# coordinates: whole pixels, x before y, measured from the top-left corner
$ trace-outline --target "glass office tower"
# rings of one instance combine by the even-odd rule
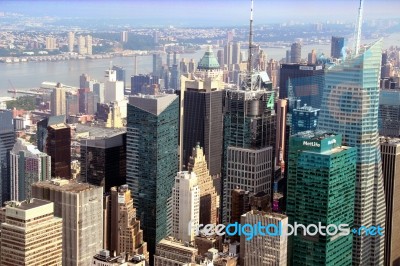
[[[287,189],[287,214],[289,218],[289,224],[297,223],[307,226],[311,224],[326,226],[333,224],[337,227],[341,224],[347,224],[352,227],[354,219],[355,175],[356,148],[342,146],[342,135],[306,131],[290,137]],[[296,235],[289,237],[289,252],[292,265],[351,265],[352,259],[352,243],[353,235],[349,234],[344,236],[336,235],[329,236],[324,229],[314,235],[303,235],[301,228]],[[313,227],[310,231],[314,232]]]
[[[357,149],[356,195],[354,209],[356,227],[365,226],[385,226],[385,203],[380,152],[378,130],[379,83],[381,60],[382,41],[380,40],[363,49],[356,57],[349,58],[342,63],[332,66],[326,71],[324,92],[319,120],[319,129],[342,134],[344,144]],[[354,237],[353,252],[353,265],[382,265],[384,257],[384,236],[377,236],[373,237],[364,235]]]
[[[127,184],[133,193],[134,205],[137,210],[137,216],[142,223],[145,240],[148,244],[148,248],[151,256],[154,255],[156,244],[168,235],[168,227],[167,223],[171,210],[171,199],[175,176],[178,171],[178,137],[179,115],[179,101],[177,96],[173,94],[168,95],[150,96],[132,96],[128,105],[127,132]]]

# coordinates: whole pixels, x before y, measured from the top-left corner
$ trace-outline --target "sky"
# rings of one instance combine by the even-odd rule
[[[0,0],[0,12],[18,12],[26,15],[41,16],[72,17],[103,18],[113,18],[130,19],[137,21],[153,22],[155,24],[185,24],[208,25],[213,24],[217,26],[224,25],[244,25],[248,24],[250,4],[250,0],[144,0],[140,1],[134,0],[71,0],[65,1],[49,0],[45,1],[41,0]],[[345,20],[350,21],[355,20],[358,12],[359,0],[254,0],[254,23],[258,24],[288,21],[292,20],[308,22]],[[364,15],[365,19],[399,17],[400,0],[364,0]]]

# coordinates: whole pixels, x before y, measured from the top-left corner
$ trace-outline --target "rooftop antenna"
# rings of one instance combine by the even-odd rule
[[[253,30],[253,0],[251,0],[250,20],[250,25],[249,40],[248,57],[248,69],[249,75],[252,70],[252,48]]]
[[[360,4],[359,8],[357,25],[355,35],[355,45],[354,49],[355,53],[355,56],[357,56],[359,52],[361,37],[361,32],[363,16],[363,0],[360,0]]]

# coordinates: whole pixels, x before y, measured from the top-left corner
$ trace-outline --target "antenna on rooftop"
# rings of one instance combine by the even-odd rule
[[[251,0],[250,20],[250,24],[249,39],[248,57],[248,72],[250,73],[252,70],[252,50],[253,32],[253,0]]]
[[[358,13],[358,18],[355,35],[355,48],[354,46],[355,56],[357,56],[358,55],[360,46],[361,38],[361,34],[363,15],[363,0],[360,0],[359,12]]]

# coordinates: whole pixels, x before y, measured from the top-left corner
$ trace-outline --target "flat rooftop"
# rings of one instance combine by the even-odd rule
[[[6,205],[7,206],[15,208],[22,210],[28,210],[36,208],[42,206],[52,203],[53,202],[45,200],[33,198],[32,199],[20,202],[16,201],[10,201],[5,203]]]
[[[81,124],[74,124],[74,127],[76,131],[76,133],[86,133],[90,134],[88,139],[106,139],[122,134],[126,132],[126,129],[118,129],[108,128],[97,126],[93,126]]]
[[[97,186],[86,183],[77,182],[76,180],[56,179],[51,179],[53,180],[46,181],[42,181],[34,184],[35,187],[44,188],[48,188],[57,191],[73,192],[74,193],[83,191],[88,190],[102,188]]]
[[[385,143],[397,146],[398,145],[400,145],[400,138],[398,138],[392,137],[394,138],[388,137],[380,137],[380,142],[381,144]]]
[[[49,126],[50,128],[55,129],[61,129],[68,128],[70,127],[66,124],[64,123],[60,123],[58,124],[54,124]]]

